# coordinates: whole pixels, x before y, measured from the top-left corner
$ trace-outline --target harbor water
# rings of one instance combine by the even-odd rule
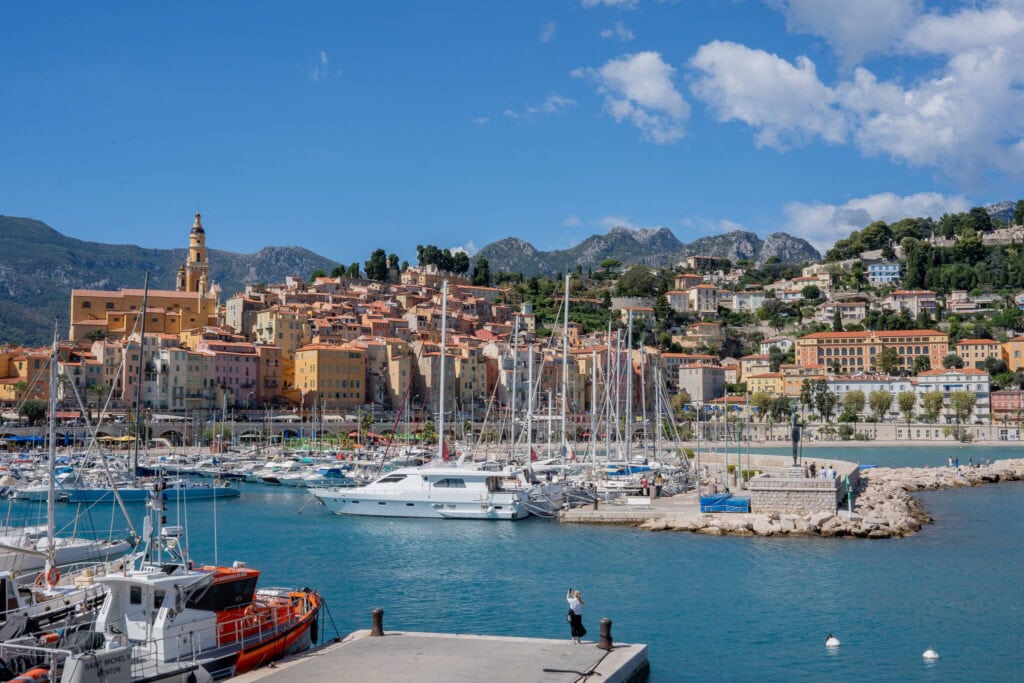
[[[584,623],[596,639],[600,616],[611,617],[616,640],[650,645],[651,682],[683,681],[1024,680],[1024,652],[1020,646],[1024,614],[1018,591],[1024,558],[1024,485],[1019,483],[919,494],[935,521],[913,537],[880,541],[810,538],[708,537],[682,533],[655,533],[622,527],[562,526],[551,520],[533,519],[512,523],[332,517],[303,491],[244,484],[240,500],[197,501],[182,509],[169,501],[168,523],[188,523],[190,552],[198,563],[242,561],[264,572],[260,584],[314,586],[325,595],[330,612],[321,631],[345,633],[368,626],[371,608],[385,608],[385,629],[568,638],[564,594],[569,587],[581,589],[585,600]],[[821,454],[893,465],[901,457],[943,464],[944,450],[861,449],[866,458],[835,448]],[[983,459],[1015,456],[1011,449],[968,449],[961,451]],[[89,518],[98,529],[112,522],[110,505],[94,508]],[[931,646],[942,655],[935,663],[924,663],[920,654]],[[822,644],[830,631],[843,642],[831,652]],[[129,508],[141,520],[141,504]]]

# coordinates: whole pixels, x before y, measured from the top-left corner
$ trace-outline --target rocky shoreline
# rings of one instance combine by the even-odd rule
[[[722,513],[668,516],[643,522],[639,528],[655,531],[684,531],[715,536],[780,536],[784,535],[881,539],[906,536],[915,533],[932,520],[922,503],[910,494],[917,491],[970,487],[984,484],[1024,480],[1024,459],[1011,459],[974,467],[904,468],[873,468],[861,472],[861,487],[856,495],[852,516],[844,509],[834,514],[822,512],[807,515],[789,514],[734,514]]]

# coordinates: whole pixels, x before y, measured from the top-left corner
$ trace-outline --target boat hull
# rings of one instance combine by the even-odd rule
[[[399,500],[391,497],[341,490],[343,491],[318,492],[314,494],[331,512],[338,515],[446,519],[517,520],[528,516],[529,512],[511,494],[481,501],[455,501],[432,498],[403,498]]]

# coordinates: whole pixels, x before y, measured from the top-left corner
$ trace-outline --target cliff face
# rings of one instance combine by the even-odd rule
[[[61,329],[66,329],[70,291],[75,288],[115,290],[124,287],[142,287],[144,274],[149,271],[151,288],[173,289],[178,266],[187,258],[186,249],[147,249],[132,245],[113,245],[85,241],[67,237],[44,223],[32,219],[0,216],[0,240],[5,246],[0,255],[0,341],[19,344],[44,344],[49,341],[54,317],[59,319]],[[337,263],[299,247],[267,247],[254,254],[241,254],[210,249],[211,280],[220,284],[225,296],[241,290],[245,284],[259,282],[281,282],[288,275],[306,276],[317,267],[329,272]]]
[[[685,256],[700,255],[727,258],[733,261],[748,260],[760,265],[774,256],[784,263],[798,263],[820,260],[821,254],[806,241],[783,233],[773,233],[763,240],[752,232],[738,231],[700,238],[689,244],[681,243],[668,228],[636,230],[618,227],[603,235],[593,235],[570,249],[545,252],[518,238],[509,238],[484,246],[474,258],[486,258],[492,271],[522,272],[527,275],[553,274],[578,267],[597,269],[601,261],[612,258],[626,264],[641,264],[656,267],[673,266]]]

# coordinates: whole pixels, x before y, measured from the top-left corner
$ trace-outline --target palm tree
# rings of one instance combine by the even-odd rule
[[[366,443],[363,439],[369,432],[374,423],[374,418],[372,414],[368,412],[360,414],[359,423],[359,434],[361,443]]]
[[[88,394],[91,394],[95,400],[97,411],[99,414],[104,399],[111,389],[110,385],[106,384],[95,383],[88,386],[86,390]]]

